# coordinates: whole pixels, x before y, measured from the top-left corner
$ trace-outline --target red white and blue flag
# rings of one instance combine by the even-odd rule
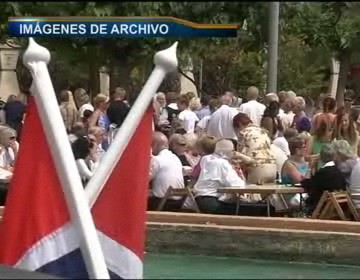
[[[81,241],[76,229],[71,223],[61,186],[54,164],[50,151],[41,122],[35,103],[30,99],[27,114],[22,133],[22,139],[13,177],[9,189],[3,220],[0,225],[0,263],[32,271],[38,271],[68,278],[89,278],[79,246]],[[117,164],[92,209],[93,218],[111,278],[119,278],[128,279],[142,278],[143,266],[143,255],[145,239],[146,204],[152,128],[152,113],[149,109],[144,115],[122,157]]]

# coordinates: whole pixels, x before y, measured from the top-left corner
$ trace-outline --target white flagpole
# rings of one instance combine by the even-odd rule
[[[33,81],[31,90],[34,97],[44,130],[65,197],[72,224],[79,235],[80,245],[81,250],[87,269],[90,278],[95,279],[110,279],[95,227],[88,204],[69,141],[66,132],[65,126],[62,119],[49,73],[47,67],[47,65],[50,60],[50,54],[47,49],[39,45],[30,37],[28,47],[23,56],[23,63],[30,71],[33,77]]]
[[[150,103],[151,103],[156,92],[167,74],[176,70],[178,63],[176,53],[178,42],[175,42],[170,48],[157,52],[154,57],[154,61],[155,67],[152,72],[123,123],[119,129],[112,143],[102,159],[101,163],[95,171],[92,177],[86,186],[85,191],[89,200],[90,207],[92,207],[117,163],[121,157],[128,144],[140,122],[144,114]]]

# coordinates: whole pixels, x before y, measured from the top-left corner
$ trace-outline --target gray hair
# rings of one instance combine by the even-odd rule
[[[161,92],[158,92],[156,95],[156,97],[162,97],[166,98],[166,97],[165,93]]]
[[[305,110],[306,106],[306,102],[304,98],[300,96],[296,96],[294,100],[296,105],[300,107],[302,109],[300,110]]]
[[[332,144],[332,146],[334,150],[335,153],[346,159],[351,159],[355,157],[355,155],[349,143],[345,140],[334,140]]]
[[[9,142],[11,137],[16,137],[17,135],[16,131],[10,127],[2,125],[0,127],[0,145],[4,147],[8,147],[9,146]]]
[[[295,98],[296,97],[296,93],[295,92],[290,90],[291,91],[287,91],[286,93],[286,97],[289,98]]]
[[[320,160],[324,163],[326,163],[334,160],[335,151],[333,145],[329,144],[324,144],[320,153]]]
[[[222,139],[218,141],[215,146],[215,150],[214,153],[225,159],[230,159],[233,151],[234,151],[234,145],[232,142],[232,141],[226,139]]]

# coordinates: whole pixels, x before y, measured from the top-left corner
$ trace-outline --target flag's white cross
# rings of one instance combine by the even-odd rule
[[[156,53],[154,57],[155,68],[143,88],[128,115],[103,158],[101,164],[94,173],[93,177],[88,183],[85,196],[80,177],[62,119],[47,66],[50,60],[50,52],[38,44],[30,37],[28,47],[23,56],[23,62],[32,74],[33,82],[31,88],[45,133],[51,152],[58,175],[61,183],[73,225],[77,228],[82,241],[81,248],[90,278],[99,279],[110,279],[93,220],[91,216],[90,207],[92,207],[117,163],[122,155],[141,120],[155,93],[161,84],[167,73],[175,71],[178,63],[176,55],[177,42],[167,49]]]

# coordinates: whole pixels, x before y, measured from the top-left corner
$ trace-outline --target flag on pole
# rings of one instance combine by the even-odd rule
[[[0,226],[0,263],[27,270],[43,272],[63,277],[78,278],[88,278],[88,276],[79,246],[79,236],[71,223],[64,196],[54,164],[50,151],[34,100],[31,98],[28,104],[27,113],[23,128],[22,140],[15,165],[15,170],[9,188],[3,220]]]
[[[143,277],[143,262],[145,238],[146,214],[149,180],[149,174],[151,150],[153,111],[149,108],[145,113],[133,136],[130,140],[124,152],[107,181],[102,191],[96,201],[92,209],[93,216],[108,269],[112,279],[115,275],[125,279],[138,279]]]
[[[34,101],[30,100],[24,126],[22,139],[13,177],[10,186],[3,220],[0,226],[0,263],[28,270],[38,271],[68,278],[89,278],[79,247],[79,236],[70,222],[70,218],[60,183],[50,151]],[[94,205],[92,210],[100,241],[105,257],[107,266],[112,278],[142,278],[147,193],[152,129],[152,111],[148,110],[136,130],[123,155],[110,176],[103,190]]]

